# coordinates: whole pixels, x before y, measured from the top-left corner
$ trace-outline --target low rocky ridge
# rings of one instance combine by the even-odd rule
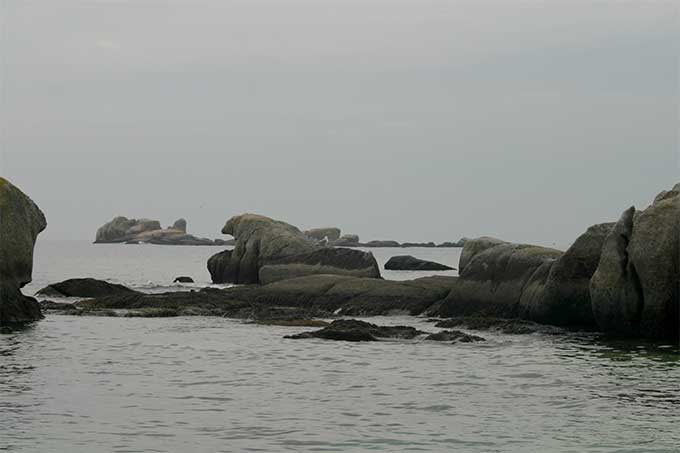
[[[112,295],[123,295],[137,293],[137,292],[125,286],[91,278],[75,278],[56,283],[51,284],[37,292],[35,295],[51,297],[102,297]]]
[[[159,221],[147,219],[129,219],[120,215],[98,229],[94,243],[123,243],[132,244],[147,243],[161,245],[191,245],[196,246],[231,245],[230,241],[201,238],[187,234],[187,220],[178,218],[170,227],[163,229]]]
[[[438,263],[419,259],[408,255],[402,256],[394,256],[389,259],[384,266],[386,270],[397,270],[420,271],[438,271],[455,270],[454,268]]]
[[[336,227],[328,227],[326,228],[316,228],[304,231],[304,233],[309,239],[334,247],[343,247],[380,248],[385,248],[389,247],[396,248],[461,248],[468,239],[464,238],[457,242],[444,242],[440,244],[436,244],[433,242],[406,242],[402,243],[392,240],[375,240],[364,243],[360,242],[359,236],[354,234],[348,234],[342,235],[341,229]]]
[[[355,320],[351,319],[347,320],[334,320],[331,324],[318,331],[305,332],[298,334],[286,336],[283,338],[292,339],[302,339],[317,338],[329,340],[358,342],[363,341],[377,341],[382,338],[399,339],[413,339],[426,333],[409,326],[380,326],[363,321]]]
[[[39,207],[25,194],[7,180],[0,177],[0,325],[7,328],[43,318],[37,301],[31,297],[24,296],[21,291],[24,286],[32,281],[33,257],[34,246],[38,235],[45,229],[47,225],[45,217]]]
[[[241,284],[268,283],[313,274],[333,274],[372,278],[380,278],[380,271],[373,255],[367,252],[322,246],[292,225],[263,216],[252,214],[245,214],[228,219],[222,232],[233,236],[236,240],[235,249],[223,251],[211,257],[208,262],[208,269],[214,283],[236,283]]]

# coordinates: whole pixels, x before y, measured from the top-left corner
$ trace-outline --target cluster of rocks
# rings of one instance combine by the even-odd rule
[[[94,243],[117,243],[136,244],[145,243],[161,245],[184,245],[199,246],[232,245],[232,241],[217,239],[200,238],[187,233],[187,221],[183,219],[178,219],[170,226],[164,229],[158,220],[142,219],[130,219],[122,216],[118,216],[98,229]]]
[[[362,243],[358,235],[352,234],[341,235],[341,229],[336,227],[328,227],[324,228],[315,228],[302,232],[310,239],[321,243],[325,245],[337,247],[388,248],[444,248],[463,247],[468,238],[464,238],[457,242],[446,242],[439,244],[432,242],[406,242],[402,243],[392,240],[375,240]]]

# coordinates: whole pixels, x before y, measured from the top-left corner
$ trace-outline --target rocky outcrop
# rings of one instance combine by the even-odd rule
[[[337,247],[356,247],[359,245],[360,239],[358,235],[351,234],[347,234],[342,236],[336,240],[328,244]]]
[[[96,235],[95,243],[119,243],[134,244],[147,243],[161,245],[184,245],[201,246],[224,245],[224,241],[214,241],[210,239],[197,237],[186,233],[187,229],[187,223],[185,219],[179,219],[174,222],[173,226],[166,229],[162,229],[159,221],[147,219],[129,219],[120,215],[99,228]]]
[[[392,257],[386,262],[385,267],[386,270],[396,270],[419,271],[439,271],[454,270],[454,268],[438,263],[419,259],[408,255],[396,256]]]
[[[255,214],[244,214],[230,219],[221,232],[234,236],[236,243],[234,249],[221,252],[208,259],[208,268],[214,283],[237,283],[242,284],[265,283],[312,274],[335,274],[379,278],[379,270],[374,257],[369,253],[321,246],[292,225]]]
[[[445,330],[440,332],[428,335],[425,340],[429,341],[450,342],[454,344],[457,343],[463,343],[482,342],[487,340],[479,336],[469,334],[456,330]]]
[[[75,278],[51,284],[37,292],[36,295],[52,297],[101,297],[115,295],[124,295],[137,293],[136,291],[119,284],[110,283],[105,281],[91,278]]]
[[[188,276],[179,276],[174,279],[173,283],[194,283],[194,279]]]
[[[455,316],[480,315],[503,317],[517,317],[520,310],[520,302],[526,288],[530,286],[535,273],[540,270],[540,276],[546,276],[552,263],[562,255],[561,251],[532,245],[507,243],[493,238],[480,238],[466,243],[460,259],[460,276],[446,300],[442,303],[439,314],[446,317]]]
[[[521,300],[520,317],[545,324],[594,328],[597,327],[593,314],[590,293],[590,281],[598,266],[603,246],[606,238],[614,226],[611,222],[592,226],[574,242],[572,246],[552,264],[539,269],[532,279]]]
[[[399,242],[391,240],[374,240],[360,245],[361,247],[374,248],[402,247],[401,246]]]
[[[340,228],[331,227],[327,228],[317,228],[308,230],[303,233],[312,240],[321,241],[325,240],[329,242],[337,241],[340,238],[341,232]]]
[[[654,338],[678,338],[680,331],[679,287],[680,282],[680,183],[671,190],[663,192],[656,197],[652,205],[640,213],[632,207],[625,211],[605,241],[599,265],[591,281],[591,294],[593,311],[598,324],[603,331],[626,335],[637,335]]]
[[[33,255],[34,247],[38,234],[46,228],[46,220],[44,215],[37,205],[19,189],[4,178],[0,178],[0,326],[6,326],[34,321],[42,317],[40,306],[36,300],[21,293],[21,288],[32,281]]]

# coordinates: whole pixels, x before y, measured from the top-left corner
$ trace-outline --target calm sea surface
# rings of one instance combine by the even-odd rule
[[[251,325],[235,320],[196,317],[159,319],[51,316],[24,331],[0,336],[0,451],[100,452],[167,451],[177,452],[256,451],[626,452],[680,452],[680,358],[676,349],[664,345],[603,343],[589,334],[513,336],[484,332],[485,343],[449,345],[417,341],[390,341],[360,344],[314,340],[285,340],[282,336],[306,329]],[[41,241],[36,251],[34,282],[24,290],[27,295],[52,281],[89,276],[120,282],[147,291],[168,290],[177,275],[191,275],[199,288],[210,283],[205,262],[219,247],[186,247],[94,245],[83,242]],[[372,249],[381,264],[392,255],[405,253],[457,266],[459,249]],[[411,324],[428,331],[438,331],[423,318],[370,318],[378,324]],[[385,278],[412,278],[429,273],[392,273],[384,273]]]

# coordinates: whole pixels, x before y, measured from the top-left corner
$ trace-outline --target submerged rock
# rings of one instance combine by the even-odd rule
[[[99,297],[122,294],[122,295],[138,293],[136,291],[119,284],[110,283],[105,281],[91,278],[75,278],[56,283],[51,284],[37,292],[35,295],[63,297]]]
[[[34,247],[38,234],[46,228],[47,224],[44,215],[38,206],[24,193],[5,179],[0,177],[0,326],[25,323],[37,320],[42,318],[40,307],[38,303],[34,298],[25,296],[21,293],[21,288],[32,281],[33,255]]]
[[[475,335],[467,334],[463,332],[455,330],[447,330],[428,335],[424,340],[435,341],[443,341],[455,343],[465,343],[478,342],[487,341],[483,338]]]
[[[353,320],[336,320],[326,327],[318,331],[306,332],[294,335],[286,336],[283,338],[290,339],[302,339],[317,338],[329,340],[358,342],[365,341],[378,341],[382,338],[403,339],[412,339],[426,333],[409,326],[380,326],[366,322],[352,319]]]
[[[194,279],[188,276],[180,276],[176,278],[175,278],[173,282],[174,283],[194,283]]]
[[[454,268],[434,262],[419,259],[412,256],[405,255],[403,256],[395,256],[390,258],[385,265],[385,269],[390,270],[399,270],[422,271],[437,271],[454,270]]]
[[[372,254],[360,251],[323,247],[312,241],[298,229],[290,224],[254,214],[244,214],[230,219],[221,232],[235,236],[236,244],[234,250],[226,250],[211,257],[208,262],[208,268],[214,283],[237,283],[241,284],[266,283],[313,274],[332,274],[379,278],[380,274],[376,261]]]

